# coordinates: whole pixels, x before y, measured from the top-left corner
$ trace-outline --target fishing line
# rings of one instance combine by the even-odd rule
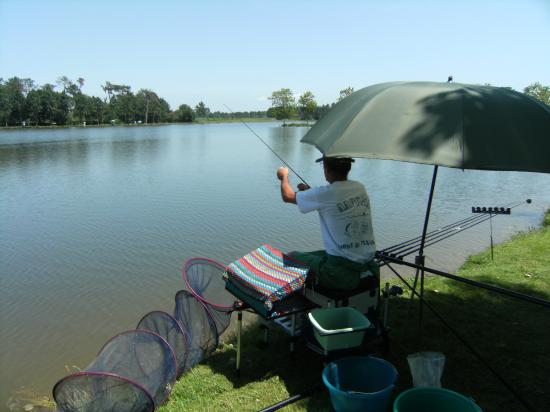
[[[241,119],[238,120],[247,127],[265,146],[279,159],[305,184],[308,186],[310,186],[291,166],[288,162],[287,162],[268,145],[250,126],[245,122]],[[224,104],[225,107],[233,114],[235,114],[228,106]]]
[[[248,124],[241,119],[239,119],[241,123],[243,123],[260,141],[288,167],[305,185],[310,186],[293,168],[266,143]],[[327,228],[327,232],[333,243],[337,244],[334,238],[328,229],[328,227],[324,220],[323,216],[320,213],[319,216],[323,223]],[[235,113],[225,104],[223,105],[233,114]]]

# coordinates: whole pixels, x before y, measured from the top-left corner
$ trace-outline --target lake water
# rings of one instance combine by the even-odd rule
[[[293,205],[282,204],[275,172],[280,162],[242,123],[45,130],[0,131],[0,327],[0,410],[14,392],[24,388],[49,396],[54,383],[70,371],[86,367],[100,348],[115,333],[134,328],[143,314],[156,309],[172,311],[174,293],[183,287],[180,270],[185,259],[203,255],[227,264],[265,242],[285,250],[310,250],[322,248],[317,215],[301,215]],[[471,206],[493,206],[532,198],[534,203],[513,209],[512,216],[499,216],[493,221],[494,241],[502,241],[518,231],[537,226],[550,202],[550,175],[527,173],[464,171],[440,167],[430,228],[434,228],[469,216]],[[364,182],[370,194],[378,249],[420,235],[433,167],[392,161],[357,160],[349,177]],[[298,143],[307,128],[281,128],[279,123],[255,123],[250,126],[312,185],[323,184],[323,168],[313,161],[320,155],[314,147]],[[489,245],[489,226],[487,222],[427,249],[427,265],[454,271],[469,254]]]

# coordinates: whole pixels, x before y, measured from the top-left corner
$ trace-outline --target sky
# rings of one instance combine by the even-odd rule
[[[512,87],[518,91],[535,82],[550,86],[550,0],[421,1],[269,0],[246,1],[182,0],[131,1],[121,0],[0,0],[0,77],[5,79],[15,76],[33,79],[37,84],[54,83],[63,74],[74,80],[82,76],[85,80],[83,93],[105,98],[101,85],[107,82],[130,85],[134,92],[146,87],[165,98],[173,109],[184,103],[193,107],[201,100],[213,111],[227,111],[226,104],[234,111],[265,110],[270,106],[269,96],[276,90],[289,87],[296,97],[310,90],[320,105],[337,101],[339,91],[347,87],[358,89],[380,82],[414,80],[445,82],[450,74],[455,82]]]

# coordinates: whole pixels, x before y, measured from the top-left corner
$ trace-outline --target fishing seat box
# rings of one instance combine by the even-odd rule
[[[260,300],[243,291],[241,286],[230,279],[226,279],[225,289],[242,302],[249,306],[253,311],[266,318],[272,317],[274,313],[277,313],[277,305],[272,306],[274,307],[269,308]]]
[[[251,307],[254,311],[267,318],[278,315],[278,307],[291,296],[300,291],[304,286],[309,269],[306,265],[291,258],[277,249],[264,244],[226,267],[226,289],[232,294]]]

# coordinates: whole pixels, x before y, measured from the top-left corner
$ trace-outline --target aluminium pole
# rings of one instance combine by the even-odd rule
[[[415,259],[415,263],[421,267],[420,272],[420,298],[419,321],[420,327],[422,324],[423,310],[424,288],[424,277],[425,273],[424,268],[425,259],[424,252],[424,248],[429,219],[431,211],[431,207],[433,198],[438,169],[438,165],[434,165],[434,167],[432,179],[427,207],[426,212],[419,252]],[[418,270],[417,272],[415,282],[418,275]]]

